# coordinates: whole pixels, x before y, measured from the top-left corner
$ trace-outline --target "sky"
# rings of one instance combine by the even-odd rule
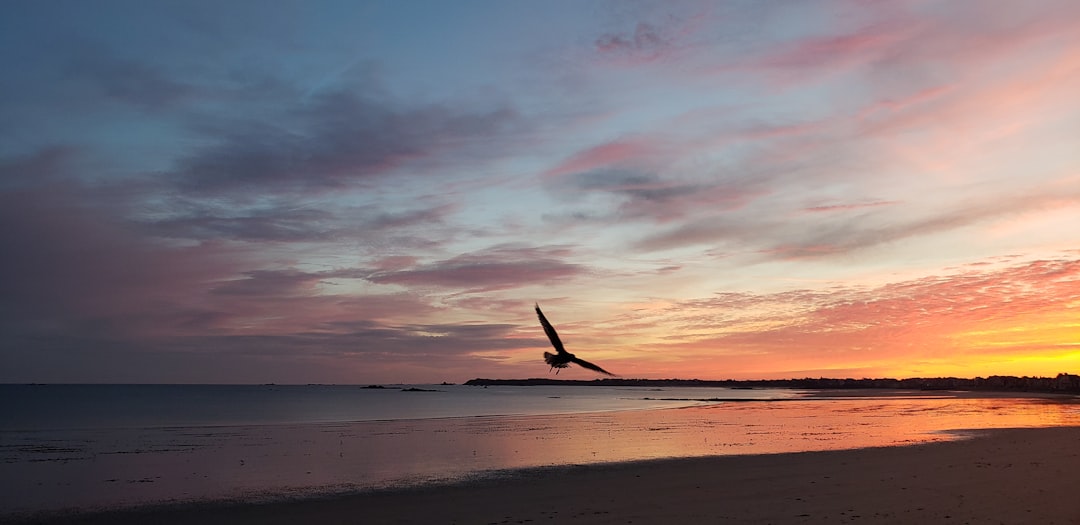
[[[456,383],[475,377],[593,379],[598,374],[574,366],[554,375],[541,359],[549,344],[532,308],[538,302],[571,352],[623,377],[729,379],[1080,374],[1080,3],[1074,1],[862,0],[680,2],[600,1],[67,1],[3,2],[0,16],[0,382],[155,383]]]

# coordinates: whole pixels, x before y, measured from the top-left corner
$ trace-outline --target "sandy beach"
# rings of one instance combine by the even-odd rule
[[[327,498],[256,503],[223,503],[167,506],[35,520],[44,523],[382,523],[393,524],[576,523],[586,524],[663,523],[1000,523],[1080,524],[1080,427],[980,431],[973,439],[911,446],[749,456],[713,457],[524,470],[463,483],[361,493]]]

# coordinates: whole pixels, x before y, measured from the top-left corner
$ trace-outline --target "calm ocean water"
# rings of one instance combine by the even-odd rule
[[[662,389],[627,387],[574,386],[483,387],[456,385],[397,385],[376,389],[359,386],[319,385],[0,385],[0,430],[110,429],[197,426],[276,425],[486,416],[560,414],[677,407],[704,403],[696,399],[787,399],[799,396],[796,391],[775,389],[741,390],[721,388],[694,388]]]
[[[647,388],[580,386],[507,387],[421,386],[425,391],[401,391],[405,387],[370,389],[353,386],[178,386],[0,385],[0,514],[137,505],[156,502],[301,496],[462,479],[516,469],[710,455],[753,454],[901,445],[955,439],[969,431],[989,428],[1080,425],[1080,405],[1074,397],[1033,397],[942,392],[836,392],[834,396],[779,389]]]

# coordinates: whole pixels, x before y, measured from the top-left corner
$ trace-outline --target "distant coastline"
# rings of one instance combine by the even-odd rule
[[[600,378],[592,380],[572,380],[541,378],[517,379],[498,379],[476,378],[463,383],[470,386],[537,386],[550,385],[615,386],[765,388],[830,389],[895,389],[918,390],[963,390],[986,391],[1038,392],[1069,394],[1080,394],[1080,375],[1062,373],[1055,377],[999,376],[968,378],[943,377],[939,378],[909,378],[905,379],[883,378],[872,379],[836,378],[817,378],[757,380],[640,379],[622,378]]]

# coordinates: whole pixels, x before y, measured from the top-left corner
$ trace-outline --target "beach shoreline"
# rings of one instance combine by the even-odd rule
[[[1080,434],[1080,426],[1018,429],[977,430],[967,439],[906,446],[758,455],[704,457],[526,469],[465,481],[301,499],[254,502],[219,502],[153,506],[83,514],[39,514],[16,517],[16,522],[53,524],[142,523],[504,523],[569,522],[586,524],[687,522],[732,523],[946,523],[1080,523]]]

